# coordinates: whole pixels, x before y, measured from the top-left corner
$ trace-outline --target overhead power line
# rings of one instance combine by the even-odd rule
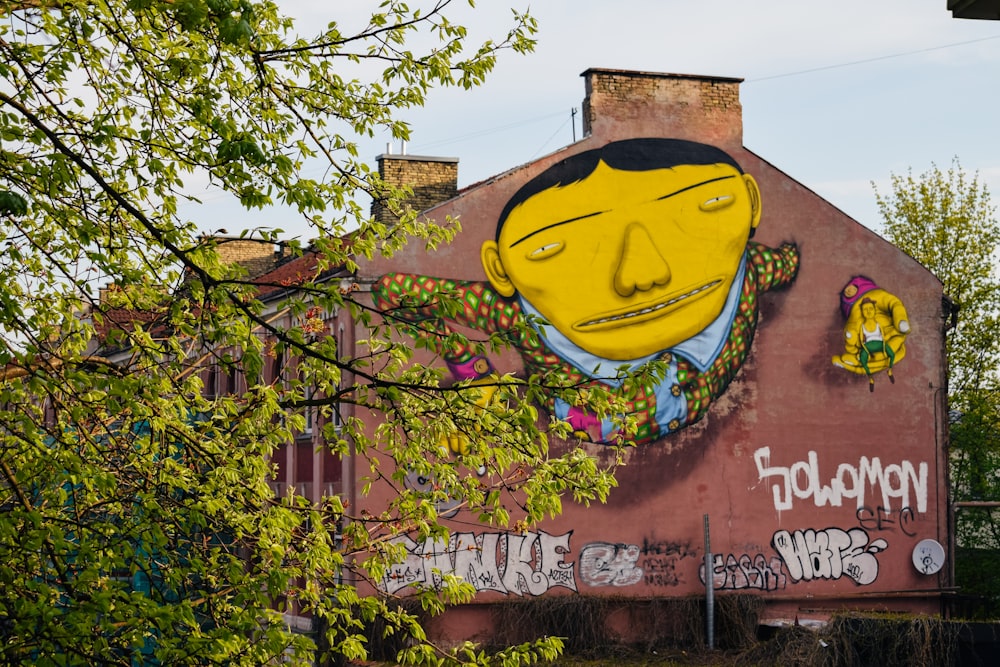
[[[769,76],[747,79],[748,83],[788,77],[863,64],[908,56],[986,41],[1000,39],[1000,35],[993,36],[944,45],[887,55],[874,57],[860,60],[802,70]]]
[[[420,144],[417,148],[422,149],[433,148],[449,144],[462,142],[474,138],[521,127],[527,125],[550,119],[557,116],[562,117],[565,112],[561,111],[530,118],[499,126],[495,126],[462,135],[451,137],[444,139]]]

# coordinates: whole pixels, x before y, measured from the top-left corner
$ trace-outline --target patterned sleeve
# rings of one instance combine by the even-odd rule
[[[472,328],[487,334],[510,330],[513,312],[511,304],[497,295],[487,283],[482,282],[445,279],[406,273],[385,274],[373,287],[374,304],[387,318],[407,322],[404,328],[409,334],[426,342],[429,348],[441,355],[454,371],[478,359],[472,345],[459,336],[453,336],[452,324]],[[476,364],[475,375],[480,375],[483,364]],[[458,372],[457,375],[466,376],[468,372]]]
[[[748,254],[751,262],[755,265],[758,289],[763,292],[788,285],[795,279],[799,267],[800,257],[796,244],[786,243],[775,249],[751,241],[748,245]]]

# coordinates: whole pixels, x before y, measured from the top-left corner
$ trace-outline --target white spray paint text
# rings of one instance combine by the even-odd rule
[[[917,512],[922,513],[927,510],[927,490],[928,464],[921,461],[916,467],[908,460],[883,466],[879,457],[870,458],[862,456],[857,466],[847,463],[839,464],[835,474],[825,483],[821,478],[818,454],[814,451],[809,451],[806,460],[794,462],[789,466],[770,466],[770,447],[763,447],[756,450],[754,456],[760,481],[776,476],[781,481],[772,485],[775,510],[792,510],[794,497],[805,500],[811,498],[817,508],[826,505],[840,507],[845,499],[855,499],[857,508],[864,508],[866,492],[870,485],[873,493],[881,492],[882,505],[887,511],[893,508],[892,499],[898,500],[897,509],[911,506],[911,494],[915,499]]]

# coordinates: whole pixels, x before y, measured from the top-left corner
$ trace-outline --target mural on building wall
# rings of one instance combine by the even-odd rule
[[[760,220],[761,204],[757,183],[727,154],[714,146],[673,139],[635,139],[616,142],[566,158],[528,182],[509,200],[499,219],[495,239],[484,242],[480,256],[488,281],[465,281],[402,273],[385,274],[374,288],[375,306],[411,323],[410,333],[442,355],[456,380],[480,380],[494,373],[493,364],[469,346],[444,347],[454,324],[506,335],[520,352],[527,374],[559,373],[572,385],[604,387],[623,395],[639,426],[634,443],[647,444],[700,420],[736,375],[749,352],[757,324],[760,294],[790,285],[799,267],[799,254],[793,243],[770,248],[750,240]],[[577,406],[552,396],[547,407],[555,417],[567,421],[581,439],[610,444],[621,439],[611,419],[600,420]],[[616,368],[637,369],[656,359],[669,366],[663,379],[626,390]],[[465,309],[448,314],[436,304],[442,293],[459,296]]]
[[[403,479],[404,485],[428,498],[432,497],[434,492],[438,486],[433,478],[408,469]],[[435,507],[439,517],[444,518],[450,518],[457,515],[464,501],[452,497],[449,489],[447,499],[435,501]],[[456,452],[459,457],[462,452]],[[460,498],[460,494],[455,495]]]
[[[417,542],[405,535],[391,540],[405,549],[406,559],[391,567],[380,583],[380,589],[393,595],[409,587],[437,587],[445,574],[459,576],[479,591],[521,596],[539,596],[556,587],[579,593],[580,583],[590,588],[622,589],[636,585],[667,589],[686,583],[684,572],[697,568],[697,576],[703,585],[707,580],[703,555],[681,543],[647,541],[642,545],[607,542],[585,543],[574,562],[570,531],[560,535],[530,531],[522,533],[455,533],[448,541],[432,540]],[[789,582],[797,584],[818,579],[835,580],[846,578],[863,587],[876,581],[879,571],[878,554],[888,548],[887,539],[872,539],[864,528],[830,529],[777,530],[770,539],[775,553],[714,555],[711,576],[713,589],[772,592],[784,589]]]
[[[840,292],[841,311],[846,321],[843,330],[845,352],[833,357],[833,364],[854,373],[866,375],[869,382],[869,390],[874,391],[876,374],[884,371],[890,382],[895,383],[893,367],[904,358],[906,337],[910,332],[910,323],[905,307],[899,298],[878,286],[866,276],[854,276]]]
[[[719,554],[713,554],[712,574],[713,588],[717,590],[743,590],[774,591],[786,588],[787,578],[782,567],[783,562],[780,557],[773,555],[768,559],[764,554],[758,553],[752,555],[744,553],[738,557],[731,553],[726,556]],[[699,569],[699,577],[702,583],[706,583],[705,566],[703,562]]]
[[[793,531],[779,530],[772,536],[772,544],[783,561],[791,579],[796,582],[817,579],[838,579],[847,576],[860,586],[873,583],[878,576],[879,564],[876,555],[888,547],[887,540],[880,538],[871,541],[867,532],[860,528],[845,530],[838,528],[828,528],[823,530],[806,529]]]
[[[858,511],[867,507],[866,500],[872,497],[882,500],[878,508],[884,512],[907,509],[912,514],[914,506],[920,514],[927,512],[929,465],[924,461],[915,464],[909,460],[884,465],[880,457],[861,456],[857,463],[850,462],[821,466],[817,451],[807,451],[805,460],[794,461],[789,465],[772,465],[771,447],[762,447],[753,452],[759,481],[770,481],[775,511],[779,512],[793,509],[797,498],[804,504],[812,503],[816,507],[842,507],[845,501],[852,502]]]
[[[644,571],[636,565],[641,553],[639,545],[617,543],[598,542],[588,544],[580,551],[579,568],[582,581],[591,586],[630,586],[643,580]]]
[[[457,575],[473,585],[477,591],[490,591],[506,594],[538,596],[555,587],[577,591],[573,563],[565,560],[570,550],[571,532],[553,536],[545,531],[533,532],[521,533],[454,533],[447,542],[432,540],[417,542],[406,536],[394,538],[393,542],[404,546],[407,556],[402,562],[392,566],[379,585],[386,592],[392,594],[410,586],[435,587],[439,585],[443,574]]]
[[[909,537],[917,536],[916,526],[917,522],[926,517],[917,513],[913,507],[907,506],[903,507],[896,512],[891,509],[881,505],[875,507],[867,506],[858,508],[856,515],[859,525],[864,528],[879,531],[898,531]]]

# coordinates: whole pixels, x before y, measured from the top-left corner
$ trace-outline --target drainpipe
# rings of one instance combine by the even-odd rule
[[[705,555],[704,559],[705,567],[706,595],[706,623],[707,645],[709,650],[714,649],[714,590],[713,559],[711,551],[709,524],[709,514],[704,514],[704,523]]]
[[[359,496],[357,482],[357,445],[353,438],[348,438],[349,451],[342,459],[342,493],[348,515],[357,513],[359,509]],[[338,327],[343,334],[340,344],[343,350],[356,358],[357,332],[358,323],[351,318],[349,309],[344,308],[340,310],[342,319],[338,323]],[[340,287],[341,291],[346,293],[370,295],[373,280],[359,277],[355,274],[342,277]],[[352,419],[357,415],[354,403],[343,405],[345,419]],[[345,386],[351,386],[357,380],[353,373],[345,373],[341,380]],[[352,564],[353,557],[347,557],[345,565]],[[346,583],[356,583],[352,578]],[[362,299],[371,297],[364,296]]]
[[[345,514],[352,514],[358,510],[358,497],[356,479],[356,444],[353,438],[348,438],[348,453],[341,458],[341,473],[343,501],[345,506]],[[353,357],[356,350],[356,324],[350,316],[350,311],[344,307],[341,311],[342,320],[338,324],[341,348]],[[355,406],[351,403],[339,405],[343,420],[352,420],[355,415]],[[345,373],[341,380],[343,386],[351,386],[354,382],[356,377],[351,373]],[[348,574],[344,579],[349,583],[353,583],[353,578],[349,573],[349,566],[353,558],[348,556],[345,560],[345,569]],[[346,280],[349,289],[353,279],[349,276]],[[337,354],[342,354],[340,349]]]

